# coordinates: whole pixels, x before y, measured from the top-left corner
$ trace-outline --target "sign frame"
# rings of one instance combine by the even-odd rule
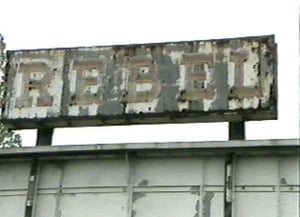
[[[277,46],[274,35],[259,36],[225,39],[202,40],[145,44],[90,47],[44,49],[7,51],[8,61],[6,68],[7,99],[2,111],[4,124],[13,129],[49,128],[118,125],[205,122],[236,122],[258,120],[272,120],[277,119]],[[206,109],[204,101],[213,97],[211,94],[217,92],[212,87],[212,83],[217,83],[214,79],[223,79],[216,76],[208,82],[209,72],[218,73],[223,71],[219,68],[226,66],[227,83],[223,84],[220,80],[218,85],[225,85],[230,92],[225,97],[228,101],[241,101],[240,94],[246,99],[256,95],[256,90],[253,85],[249,88],[243,86],[247,81],[237,78],[233,81],[242,84],[234,88],[229,88],[229,67],[242,71],[248,70],[251,65],[246,66],[243,62],[250,61],[255,62],[255,55],[263,49],[269,49],[264,53],[266,60],[259,59],[257,72],[265,74],[256,77],[252,76],[249,80],[257,79],[260,84],[269,83],[263,87],[261,92],[266,91],[266,105],[249,108],[238,107],[233,109],[226,108],[224,100],[214,109]],[[43,115],[40,115],[29,106],[35,103],[36,107],[56,104],[57,108],[46,109]],[[38,89],[39,96],[29,98],[26,89]],[[18,80],[19,87],[23,85],[20,89],[15,88],[20,70],[30,75]],[[159,109],[152,104],[158,97],[164,107]],[[186,80],[182,82],[182,71],[188,72],[193,71]],[[91,109],[89,103],[105,104],[101,108]],[[51,65],[49,72],[53,74],[47,78],[47,72],[40,73],[39,70],[46,70],[47,66]],[[13,117],[13,110],[21,109],[25,111],[25,115],[19,112],[17,116]],[[178,70],[170,78],[165,74],[167,70]],[[20,105],[16,104],[16,94],[18,90],[20,95]],[[175,91],[176,99],[170,95],[165,97],[168,91]],[[117,103],[109,104],[107,99],[117,98]],[[255,54],[247,55],[243,53],[246,48]],[[94,89],[88,94],[84,92],[85,88]],[[185,101],[194,101],[187,108]],[[24,89],[24,78],[30,79],[26,82],[26,86]],[[74,73],[81,78],[74,80]],[[21,107],[25,105],[29,107],[26,111]],[[201,105],[197,100],[204,98]],[[185,89],[179,89],[183,82]],[[117,94],[111,92],[115,87]],[[177,103],[176,108],[169,105]],[[60,89],[56,87],[57,83],[61,85]],[[13,109],[11,105],[13,100],[15,100]],[[220,63],[220,58],[227,59]],[[121,71],[122,75],[114,75]],[[38,63],[35,59],[43,60]],[[161,64],[169,61],[168,65]],[[127,81],[122,83],[121,78]],[[47,91],[44,86],[50,87]],[[236,63],[242,62],[242,66]],[[268,72],[260,72],[268,69]],[[168,79],[174,83],[168,83]],[[231,56],[225,55],[229,52]],[[195,51],[185,51],[189,49]],[[114,73],[111,77],[109,73]],[[29,81],[39,81],[34,83]],[[256,49],[260,51],[252,51]]]

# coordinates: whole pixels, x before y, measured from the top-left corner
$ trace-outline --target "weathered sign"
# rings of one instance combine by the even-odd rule
[[[4,122],[14,128],[33,128],[41,126],[63,127],[72,126],[88,126],[118,124],[147,123],[199,122],[220,121],[235,121],[275,119],[277,115],[276,108],[276,75],[276,46],[273,36],[254,37],[214,40],[119,46],[93,47],[58,49],[8,51],[7,82],[7,102],[4,109]]]

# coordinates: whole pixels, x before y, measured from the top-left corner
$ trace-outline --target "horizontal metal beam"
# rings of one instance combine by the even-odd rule
[[[148,124],[189,123],[196,123],[201,122],[205,123],[218,122],[233,122],[246,121],[269,120],[277,119],[274,116],[274,111],[270,111],[260,110],[256,112],[251,110],[252,111],[236,112],[213,111],[207,112],[194,112],[190,111],[185,114],[185,112],[166,112],[162,117],[162,114],[135,114],[107,116],[97,116],[59,117],[51,118],[51,117],[40,119],[39,118],[33,119],[1,119],[2,123],[7,127],[11,129],[24,129],[49,128],[79,127],[78,126],[84,127],[87,126],[112,126],[133,125]]]
[[[96,193],[94,194],[103,193],[122,193],[126,190],[126,186],[96,186],[88,187],[62,187],[61,194],[75,194]],[[136,192],[148,193],[185,192],[195,193],[196,191],[191,190],[191,188],[196,187],[196,189],[202,186],[180,185],[182,186],[143,186],[145,187],[137,186],[133,186],[133,191]],[[232,191],[236,193],[246,192],[261,193],[261,192],[268,193],[275,192],[276,185],[235,185],[234,188],[236,190]],[[23,190],[15,189],[9,189],[11,190],[0,191],[0,197],[5,196],[27,196],[27,189],[21,189]],[[300,185],[288,185],[286,186],[279,186],[281,192],[285,192],[296,193],[300,191]],[[225,186],[219,185],[209,185],[205,184],[205,192],[223,192]],[[38,195],[57,195],[57,188],[38,188]]]
[[[162,154],[174,152],[175,153],[182,153],[191,151],[195,154],[198,149],[200,154],[206,154],[207,152],[221,155],[229,152],[242,153],[262,153],[264,154],[269,153],[288,154],[300,152],[299,139],[288,139],[286,140],[258,140],[246,141],[242,140],[228,141],[200,142],[179,142],[157,143],[136,143],[114,144],[105,144],[83,145],[46,146],[34,147],[27,147],[3,149],[0,150],[0,158],[9,157],[9,158],[28,157],[47,157],[66,156],[98,154],[117,153],[123,153],[126,151],[152,151],[158,154]]]

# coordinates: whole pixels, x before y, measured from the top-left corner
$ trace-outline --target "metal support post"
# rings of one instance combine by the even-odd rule
[[[136,153],[127,152],[125,156],[125,160],[127,164],[128,170],[127,189],[128,198],[127,205],[128,206],[127,213],[127,217],[131,217],[135,215],[135,211],[133,210],[133,206],[134,188],[134,184],[135,166],[135,161]]]
[[[24,217],[32,217],[33,215],[35,204],[34,204],[36,196],[37,184],[37,178],[38,162],[36,158],[35,157],[32,161],[31,168],[29,176],[29,179],[27,191],[27,195],[26,200]]]
[[[224,172],[225,176],[224,185],[224,217],[232,217],[233,207],[232,200],[234,188],[233,179],[233,154],[228,154],[225,159],[225,168]]]
[[[46,128],[42,129],[38,129],[37,133],[37,137],[36,146],[51,146],[52,142],[53,132],[54,132],[54,128]]]
[[[245,140],[245,122],[229,122],[229,140]]]
[[[233,177],[234,169],[234,155],[235,154],[231,153],[225,156],[224,177],[224,217],[232,217],[233,215],[233,203],[234,183],[234,175]],[[245,122],[229,122],[229,140],[245,140]]]

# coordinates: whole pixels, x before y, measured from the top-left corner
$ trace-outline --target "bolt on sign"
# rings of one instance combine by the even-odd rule
[[[276,119],[277,115],[277,57],[274,36],[263,36],[214,40],[116,46],[29,50],[9,51],[6,70],[7,98],[3,113],[4,122],[10,127],[15,128],[60,127],[110,125],[115,124],[197,122],[239,121]]]

